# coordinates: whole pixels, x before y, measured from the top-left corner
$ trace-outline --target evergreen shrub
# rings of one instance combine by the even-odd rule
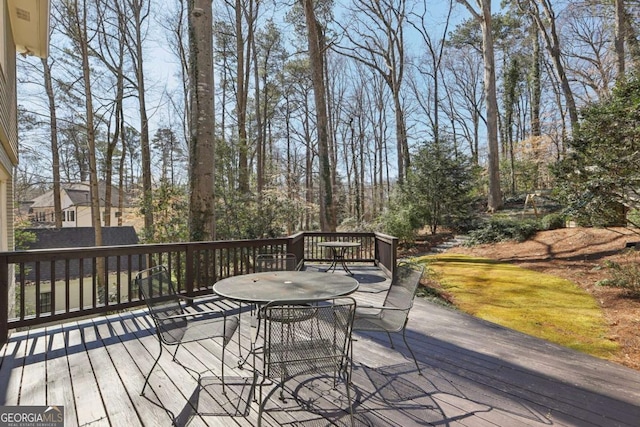
[[[541,230],[551,230],[560,229],[565,227],[565,219],[563,215],[557,213],[553,213],[544,216],[541,221]]]
[[[485,222],[480,228],[473,230],[469,233],[469,238],[466,245],[472,245],[488,243],[494,243],[511,240],[524,241],[535,235],[536,232],[540,230],[540,225],[537,221],[527,220],[519,220],[501,217],[492,217],[489,221]]]

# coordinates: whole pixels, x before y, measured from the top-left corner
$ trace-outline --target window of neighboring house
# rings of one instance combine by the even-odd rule
[[[40,295],[40,312],[43,313],[50,313],[51,311],[51,292],[41,292]]]
[[[75,211],[71,210],[72,211],[68,211],[69,219],[67,219],[71,222],[74,222],[75,220]]]
[[[68,212],[64,211],[62,213],[62,222],[65,222],[66,221],[67,213]]]
[[[49,221],[54,222],[55,222],[55,212],[51,212],[50,214],[51,220]]]

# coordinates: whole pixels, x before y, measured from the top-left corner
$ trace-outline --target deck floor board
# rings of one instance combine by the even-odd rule
[[[391,349],[385,334],[355,333],[352,387],[356,426],[516,426],[640,426],[640,372],[555,345],[417,298],[411,313],[407,335],[424,375],[420,377],[400,334],[393,335],[395,349]],[[164,351],[144,396],[139,395],[146,376],[160,350],[148,314],[140,310],[15,332],[0,352],[0,405],[65,405],[66,427],[95,425],[116,426],[256,426],[258,406],[253,397],[251,366],[238,367],[239,353],[247,354],[250,342],[249,307],[210,298],[199,302],[205,308],[221,307],[233,313],[242,312],[240,332],[227,346],[225,373],[227,396],[223,395],[220,379],[222,347],[219,339],[180,347],[177,363],[173,361],[171,351]],[[263,418],[263,426],[301,426],[350,425],[343,385],[332,391],[330,379],[297,377],[287,382],[285,389],[286,403],[278,400],[278,391],[269,399]],[[380,271],[368,266],[354,266],[355,277],[361,282],[361,288],[354,295],[358,303],[377,304],[382,302],[389,282]],[[266,385],[263,392],[270,393],[272,386]]]

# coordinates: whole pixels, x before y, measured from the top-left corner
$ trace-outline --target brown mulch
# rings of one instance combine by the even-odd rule
[[[521,267],[531,269],[571,280],[593,295],[602,308],[610,328],[608,337],[620,344],[620,352],[610,360],[640,371],[640,299],[631,297],[622,289],[597,285],[597,282],[611,277],[611,271],[603,267],[605,260],[620,262],[630,258],[623,253],[628,242],[640,242],[640,230],[625,228],[582,228],[578,227],[539,232],[530,240],[523,242],[503,242],[495,244],[470,247],[456,247],[449,251],[453,252],[494,259],[515,264]]]

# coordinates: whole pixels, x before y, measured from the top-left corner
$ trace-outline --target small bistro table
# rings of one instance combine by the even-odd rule
[[[331,249],[333,255],[333,259],[331,265],[326,271],[327,273],[333,269],[334,273],[337,265],[340,264],[347,274],[353,276],[353,274],[348,268],[345,262],[345,254],[347,249],[361,246],[360,242],[351,242],[331,241],[326,242],[320,242],[316,244],[321,247],[326,247]]]

